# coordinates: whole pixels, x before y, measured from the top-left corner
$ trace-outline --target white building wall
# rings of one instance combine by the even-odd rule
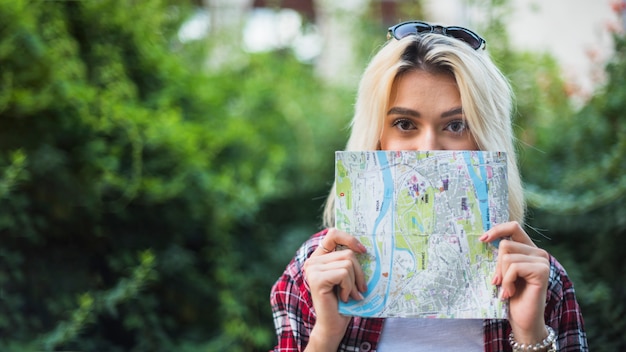
[[[509,21],[508,29],[511,42],[517,49],[526,49],[539,52],[549,52],[558,60],[562,67],[564,76],[569,83],[580,87],[580,93],[584,99],[602,79],[601,74],[605,63],[612,53],[612,39],[610,30],[623,29],[620,19],[611,6],[615,0],[512,0],[513,13],[508,15]],[[426,0],[425,7],[432,20],[446,24],[458,24],[472,27],[481,22],[481,14],[471,10],[469,4],[476,1],[466,0]]]
[[[316,61],[316,69],[319,75],[329,82],[342,85],[352,85],[358,81],[362,68],[356,66],[355,59],[355,41],[352,34],[358,32],[358,22],[369,4],[369,0],[346,0],[342,1],[328,0],[316,0],[315,4],[317,16],[316,23],[319,27],[322,37],[323,47],[319,56]]]

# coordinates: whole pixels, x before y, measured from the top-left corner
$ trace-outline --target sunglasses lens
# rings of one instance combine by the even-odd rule
[[[463,27],[451,26],[453,27],[433,26],[425,22],[413,21],[408,22],[404,22],[392,27],[390,27],[387,36],[389,38],[393,37],[398,40],[410,35],[415,35],[423,33],[436,33],[448,36],[463,41],[471,47],[476,50],[480,49],[486,43],[485,40],[473,32]]]
[[[395,38],[399,40],[409,35],[413,35],[424,32],[431,32],[431,26],[427,24],[419,22],[406,22],[408,23],[403,23],[392,28],[392,33]]]
[[[481,47],[482,43],[481,39],[473,33],[463,28],[448,27],[447,30],[447,34],[450,36],[465,42],[474,49],[477,49]]]

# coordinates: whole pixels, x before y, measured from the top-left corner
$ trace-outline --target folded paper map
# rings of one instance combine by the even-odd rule
[[[488,318],[506,318],[506,305],[498,297],[497,289],[491,282],[495,269],[497,249],[494,245],[480,242],[478,238],[493,225],[508,221],[508,199],[506,155],[501,152],[463,151],[365,151],[361,152],[336,152],[336,196],[335,201],[336,227],[357,237],[367,247],[367,253],[358,256],[365,274],[368,288],[362,301],[339,302],[340,314],[369,317]]]

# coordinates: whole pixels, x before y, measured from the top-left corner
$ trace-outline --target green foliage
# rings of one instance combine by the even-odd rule
[[[149,249],[140,254],[140,263],[138,267],[134,268],[130,279],[121,279],[116,286],[105,292],[93,294],[91,293],[85,293],[78,297],[78,307],[72,314],[69,321],[65,321],[58,324],[54,330],[46,335],[42,343],[45,350],[51,350],[58,346],[63,345],[74,340],[77,336],[88,324],[93,323],[97,315],[105,313],[115,316],[117,313],[116,306],[136,298],[145,284],[150,280],[154,278],[155,258],[153,254]]]
[[[209,46],[205,41],[182,45],[175,38],[177,29],[190,10],[185,1],[155,0],[120,2],[111,0],[53,1],[0,0],[0,318],[0,350],[217,351],[267,350],[275,342],[268,297],[271,286],[302,241],[317,229],[321,207],[333,176],[332,153],[344,145],[354,92],[327,86],[316,79],[311,67],[297,62],[287,50],[250,56],[241,67],[209,73],[202,71]],[[573,108],[556,62],[550,55],[512,51],[502,24],[509,12],[506,0],[473,1],[474,6],[489,6],[486,35],[490,51],[511,82],[517,94],[516,131],[520,141],[521,166],[529,191],[531,228],[551,229],[533,237],[565,265],[576,285],[593,350],[626,350],[621,332],[626,329],[626,278],[623,273],[626,220],[624,197],[626,86],[626,45],[623,37],[616,37],[616,54],[607,69],[608,82],[580,111]],[[363,63],[383,41],[385,27],[364,21],[359,52]],[[406,18],[422,18],[421,6],[406,4]]]
[[[268,249],[287,233],[299,240],[313,232],[315,226],[298,224],[298,216],[316,212],[322,200],[300,201],[324,195],[332,174],[332,164],[321,169],[317,166],[343,144],[352,93],[323,86],[313,75],[311,67],[299,63],[287,52],[253,56],[245,66],[232,70],[205,74],[197,63],[197,51],[187,52],[175,39],[176,29],[187,12],[184,4],[154,0],[138,2],[96,1],[4,1],[0,2],[0,161],[3,167],[0,183],[0,226],[2,237],[0,253],[0,350],[105,350],[109,351],[242,350],[267,349],[274,340],[268,296],[269,288],[295,248]],[[288,210],[274,206],[287,197],[301,200]],[[282,223],[266,224],[264,216],[280,218]]]
[[[9,154],[10,161],[9,165],[3,165],[4,171],[1,179],[0,180],[0,199],[6,198],[16,185],[26,179],[25,171],[24,171],[26,164],[26,156],[21,150],[17,150]]]
[[[547,54],[527,53],[512,50],[506,34],[505,24],[511,13],[508,0],[476,0],[473,4],[486,6],[487,28],[480,31],[486,33],[492,55],[511,82],[517,96],[516,133],[519,140],[520,163],[526,184],[529,212],[527,229],[537,244],[546,249],[564,264],[575,284],[585,320],[591,350],[608,351],[626,350],[626,341],[622,338],[626,323],[626,293],[623,249],[626,245],[626,175],[626,122],[623,112],[626,108],[626,88],[623,81],[626,76],[626,38],[622,35],[615,35],[615,53],[606,68],[608,82],[579,110],[573,108],[566,83],[561,77],[560,68],[554,59]]]
[[[541,145],[544,160],[549,160],[550,165],[534,171],[529,201],[534,209],[534,222],[538,227],[551,229],[548,235],[553,239],[546,245],[555,249],[569,265],[576,280],[579,300],[582,306],[588,330],[590,345],[594,350],[613,351],[626,349],[626,341],[622,338],[626,323],[626,273],[622,270],[626,265],[623,249],[626,245],[626,174],[626,116],[622,113],[626,108],[626,88],[623,83],[626,76],[626,36],[615,36],[615,53],[606,68],[608,80],[583,108],[574,114],[555,121],[544,131],[546,143]]]

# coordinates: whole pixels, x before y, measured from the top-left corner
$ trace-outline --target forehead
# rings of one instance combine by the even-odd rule
[[[421,70],[410,70],[397,75],[393,83],[389,100],[390,104],[400,101],[422,101],[432,103],[441,100],[460,100],[460,95],[458,86],[452,74],[445,72],[440,72],[434,73]]]
[[[453,73],[449,71],[445,70],[435,70],[437,71],[415,68],[399,72],[396,76],[394,80],[394,85],[396,85],[398,81],[402,80],[405,81],[410,80],[437,81],[443,83],[447,83],[452,82],[456,84],[456,81]]]

